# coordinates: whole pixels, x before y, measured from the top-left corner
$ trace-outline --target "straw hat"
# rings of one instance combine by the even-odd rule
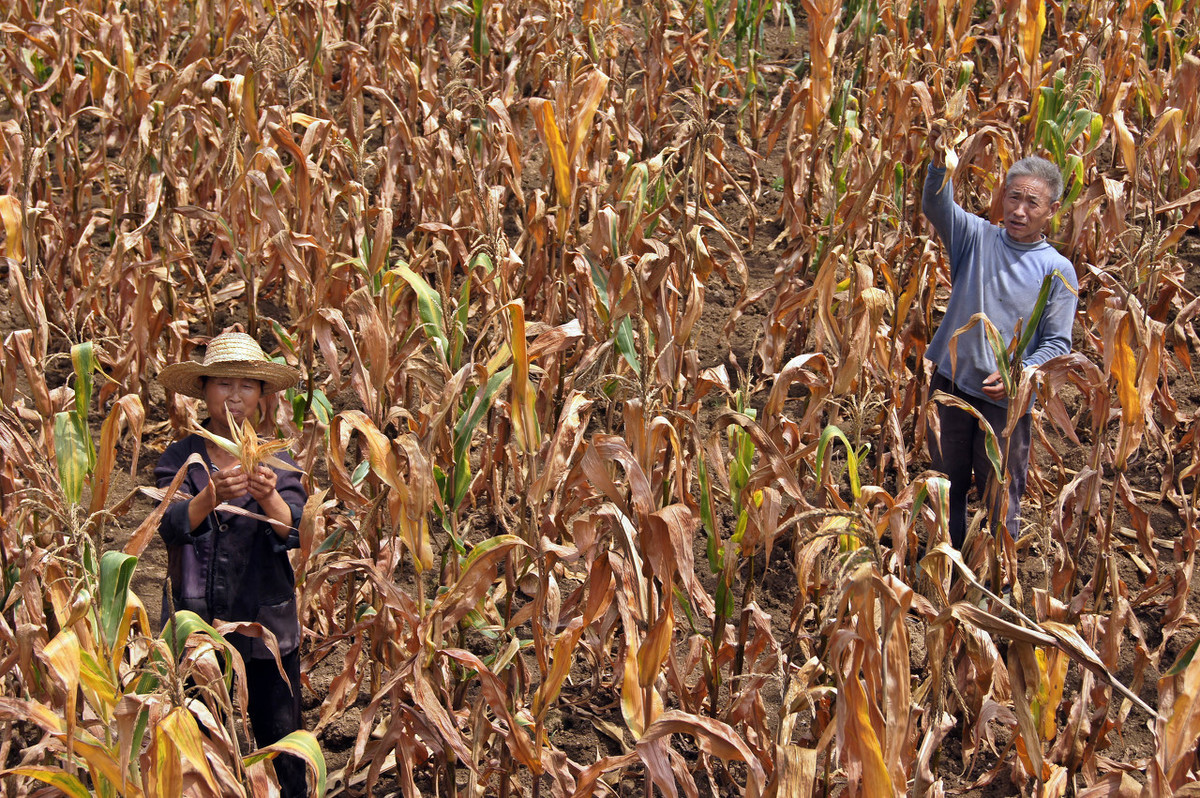
[[[190,361],[168,365],[161,370],[158,380],[166,389],[192,397],[203,398],[203,377],[229,377],[261,380],[264,395],[295,386],[299,379],[299,372],[290,366],[269,360],[260,346],[250,335],[242,332],[224,332],[209,341],[203,362]]]

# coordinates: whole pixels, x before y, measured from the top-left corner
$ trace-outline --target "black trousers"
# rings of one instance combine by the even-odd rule
[[[290,689],[281,676],[274,660],[248,658],[244,659],[248,696],[248,714],[257,745],[263,747],[276,742],[290,733],[302,729],[300,679],[300,656],[298,649],[280,658],[291,684]],[[306,783],[306,767],[302,759],[288,754],[280,754],[273,761],[283,798],[306,798],[308,791]]]
[[[939,442],[930,429],[926,432],[934,469],[945,473],[950,481],[950,509],[949,530],[952,544],[960,550],[965,541],[967,526],[967,499],[973,479],[980,496],[986,498],[988,481],[994,471],[985,449],[986,435],[975,417],[964,410],[940,404],[938,409],[941,434]],[[1020,500],[1026,487],[1031,438],[1031,415],[1027,412],[1018,422],[1008,442],[1001,434],[1007,422],[1007,409],[964,393],[943,375],[935,371],[930,381],[930,391],[941,390],[961,398],[971,404],[988,422],[997,436],[1000,453],[1008,444],[1008,506],[1005,520],[1009,532],[1014,538],[1019,537]],[[988,506],[989,516],[994,524],[998,515],[999,496]]]

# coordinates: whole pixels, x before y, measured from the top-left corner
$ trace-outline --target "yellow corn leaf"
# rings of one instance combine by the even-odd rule
[[[130,781],[120,768],[110,749],[106,747],[92,734],[83,727],[76,729],[73,739],[76,754],[93,773],[113,784],[122,785],[126,798],[141,798],[142,793],[135,783]],[[0,696],[0,716],[11,719],[17,717],[34,723],[61,741],[67,734],[65,722],[53,709],[37,702],[27,701]]]
[[[1038,64],[1042,38],[1046,27],[1045,0],[1020,0],[1018,8],[1018,30],[1022,60],[1023,65],[1028,69],[1031,65]]]
[[[106,724],[111,722],[113,712],[120,698],[119,687],[115,682],[115,676],[104,667],[90,654],[82,651],[81,656],[80,684],[90,705]]]
[[[569,167],[573,167],[577,160],[586,133],[591,127],[598,106],[609,83],[609,77],[596,69],[589,75],[584,93],[574,111],[574,118],[570,126],[570,141],[567,163]]]
[[[1111,113],[1119,151],[1126,170],[1132,175],[1136,170],[1136,149],[1133,135],[1126,123],[1123,109],[1116,109]]]
[[[1112,365],[1112,374],[1117,381],[1118,392],[1122,413],[1122,422],[1128,426],[1133,426],[1141,416],[1141,401],[1137,381],[1137,362],[1130,340],[1132,336],[1131,321],[1126,313],[1120,322],[1113,342],[1115,349]]]
[[[563,137],[555,116],[552,104],[548,99],[532,98],[529,102],[533,106],[536,125],[538,132],[549,151],[559,203],[565,206],[569,202],[571,181],[567,152]]]
[[[330,425],[330,436],[332,440],[339,440],[342,425],[347,425],[360,433],[366,441],[371,469],[385,484],[394,489],[398,489],[400,481],[396,457],[387,438],[361,410],[348,410],[334,417]]]
[[[244,419],[242,425],[232,425],[230,429],[231,439],[218,435],[200,426],[196,427],[194,431],[215,444],[222,449],[238,458],[242,468],[249,475],[260,462],[278,469],[302,472],[300,469],[273,455],[277,452],[286,450],[291,444],[291,440],[267,440],[259,437],[248,419]]]
[[[325,121],[302,112],[293,112],[289,117],[290,124],[299,125],[307,129],[317,122]]]
[[[4,773],[35,779],[51,786],[59,790],[70,798],[90,798],[91,793],[76,777],[54,768],[38,766],[26,766],[11,769]]]
[[[151,783],[152,795],[163,797],[173,795],[183,795],[183,776],[181,758],[173,741],[170,737],[164,734],[156,737],[150,753],[152,756],[153,770],[151,774]]]
[[[76,719],[76,707],[81,667],[81,653],[78,637],[71,629],[63,629],[46,644],[43,653],[53,673],[64,687],[66,698],[65,716],[66,726],[66,741],[68,756],[72,754]]]
[[[840,0],[802,0],[809,19],[810,89],[805,124],[807,131],[816,133],[826,118],[833,92],[834,70],[834,58],[837,40],[837,23],[841,16],[842,6]]]
[[[844,680],[841,687],[842,697],[846,707],[846,719],[843,743],[849,760],[848,772],[857,771],[861,779],[862,794],[868,798],[894,798],[895,792],[883,755],[881,744],[875,729],[871,722],[869,700],[861,682],[856,676]]]
[[[1177,138],[1181,132],[1184,121],[1183,109],[1179,108],[1170,108],[1163,111],[1158,120],[1151,134],[1146,140],[1147,144],[1156,140],[1163,132],[1167,125],[1173,123]]]
[[[116,402],[103,423],[95,470],[93,474],[92,497],[89,513],[94,513],[104,508],[111,481],[111,475],[115,464],[117,439],[123,422],[131,427],[134,444],[133,463],[131,470],[135,472],[142,438],[141,434],[145,413],[140,397],[135,394],[127,394]]]
[[[191,768],[216,795],[221,791],[205,756],[201,735],[194,716],[184,707],[176,707],[157,725],[156,730],[159,735],[164,735],[171,740],[178,752],[179,758],[188,764]]]
[[[674,627],[674,614],[671,592],[666,592],[666,607],[649,631],[638,653],[639,684],[644,688],[649,687],[654,683],[669,653]]]
[[[1038,649],[1039,661],[1045,658],[1045,668],[1042,683],[1045,688],[1044,704],[1041,719],[1041,732],[1043,740],[1050,742],[1054,740],[1057,734],[1056,714],[1064,693],[1069,657],[1057,649],[1051,650],[1043,655],[1043,651]]]
[[[87,57],[90,64],[90,74],[89,78],[93,104],[100,105],[103,101],[110,71],[115,70],[115,66],[109,62],[102,54],[95,50],[86,50],[81,55]]]
[[[17,197],[9,195],[0,196],[0,218],[5,226],[6,240],[3,254],[16,261],[23,262],[25,257],[24,242],[23,236],[24,230],[20,201]]]
[[[1171,679],[1175,680],[1174,699],[1169,707],[1161,707],[1162,715],[1156,725],[1160,730],[1157,757],[1168,777],[1174,777],[1177,771],[1187,767],[1197,736],[1200,732],[1200,657],[1193,651],[1190,660],[1180,673],[1180,665],[1176,664],[1167,675],[1160,680],[1160,696]]]
[[[412,434],[404,434],[395,441],[403,451],[408,463],[408,482],[399,482],[399,488],[389,498],[389,510],[405,544],[413,553],[415,567],[419,574],[433,565],[433,554],[428,522],[428,515],[438,497],[431,463]]]
[[[1012,640],[1009,645],[1007,666],[1012,684],[1013,709],[1018,721],[1018,734],[1015,747],[1025,769],[1036,777],[1042,778],[1045,771],[1043,753],[1034,715],[1032,703],[1038,693],[1040,685],[1040,675],[1034,647],[1024,640]]]
[[[231,103],[240,113],[240,120],[243,127],[255,144],[262,144],[261,133],[258,128],[257,93],[257,81],[256,72],[252,69],[248,69],[244,75],[235,76],[230,80]]]
[[[510,312],[511,326],[510,344],[513,354],[513,372],[511,380],[512,400],[512,410],[511,419],[514,437],[521,450],[527,453],[536,453],[540,448],[541,438],[535,406],[536,396],[529,381],[530,365],[526,344],[523,300],[518,300],[505,306]]]
[[[636,740],[641,739],[646,729],[645,697],[647,692],[640,684],[637,641],[630,640],[626,652],[621,690],[621,711],[627,726]],[[651,723],[663,712],[663,702],[656,688],[650,687],[649,691],[651,695]]]
[[[81,500],[82,492],[88,471],[89,440],[86,422],[75,413],[59,412],[54,415],[54,439],[56,459],[60,481],[64,495],[71,504],[78,504]]]
[[[583,618],[576,616],[557,637],[554,644],[551,666],[546,678],[539,687],[532,702],[532,710],[536,718],[542,719],[557,697],[574,660],[576,648],[585,629]]]

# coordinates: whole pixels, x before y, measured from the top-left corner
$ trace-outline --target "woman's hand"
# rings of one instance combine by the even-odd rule
[[[251,488],[251,480],[243,470],[240,464],[234,464],[210,474],[210,479],[215,495],[218,504],[244,496]]]
[[[258,464],[248,481],[248,489],[250,494],[260,505],[264,506],[268,498],[276,492],[277,476],[272,469],[262,464]]]

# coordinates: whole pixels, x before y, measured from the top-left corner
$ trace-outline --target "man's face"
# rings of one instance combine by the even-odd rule
[[[1039,178],[1028,176],[1017,176],[1007,182],[1003,201],[1004,217],[1004,226],[1011,238],[1020,243],[1033,243],[1039,241],[1047,225],[1060,206],[1060,202],[1056,200],[1052,201],[1049,187]]]

